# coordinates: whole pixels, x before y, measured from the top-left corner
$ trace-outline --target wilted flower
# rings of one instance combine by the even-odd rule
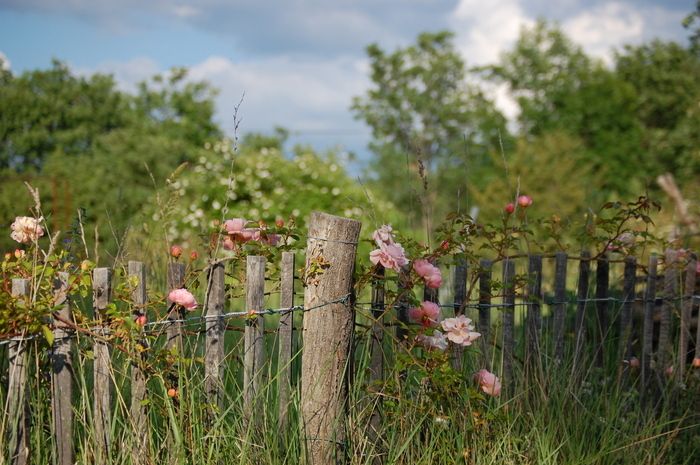
[[[428,349],[433,349],[443,351],[447,349],[448,345],[448,341],[444,334],[435,329],[432,336],[428,336],[424,334],[419,334],[415,337],[416,342]]]
[[[38,238],[44,235],[44,230],[40,224],[41,218],[37,219],[32,217],[20,216],[22,217],[16,217],[14,222],[11,225],[12,232],[10,236],[14,240],[20,243],[25,243],[36,242]]]
[[[14,257],[19,260],[20,259],[24,258],[26,255],[26,251],[22,249],[15,249],[14,253]]]
[[[463,315],[459,315],[458,317],[445,319],[441,324],[442,328],[447,334],[447,338],[454,343],[463,346],[468,346],[480,336],[480,333],[473,331],[475,329],[472,320]]]
[[[381,227],[373,232],[372,237],[375,241],[378,247],[380,247],[384,244],[394,244],[394,240],[392,234],[392,229],[391,225],[382,225]]]
[[[427,301],[423,301],[419,307],[410,308],[408,312],[409,319],[416,324],[420,324],[426,327],[437,326],[440,318],[440,308],[437,304]]]
[[[481,369],[474,375],[474,379],[479,385],[483,392],[487,394],[495,397],[500,395],[501,389],[501,383],[497,376],[485,369]]]
[[[414,261],[413,267],[417,274],[424,279],[427,287],[434,289],[439,288],[442,282],[441,272],[437,267],[431,264],[428,260],[420,259]]]
[[[400,271],[402,267],[408,264],[403,247],[399,244],[396,243],[392,244],[388,244],[382,243],[379,249],[370,252],[370,261],[376,266],[379,262],[385,268],[393,269],[398,272]]]
[[[168,295],[168,299],[174,303],[181,306],[187,310],[193,310],[197,308],[197,303],[194,297],[188,290],[182,288],[170,291]]]

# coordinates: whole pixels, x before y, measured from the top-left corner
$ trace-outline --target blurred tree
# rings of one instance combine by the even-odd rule
[[[652,163],[649,158],[641,157],[641,126],[636,115],[636,97],[634,87],[600,63],[591,59],[556,27],[540,21],[532,28],[523,30],[513,49],[502,56],[499,64],[488,69],[488,77],[507,84],[520,107],[519,121],[524,137],[539,137],[550,131],[565,131],[582,140],[586,149],[582,155],[595,171],[601,174],[603,191],[620,194],[637,194],[648,180],[648,171]]]
[[[375,44],[368,46],[367,51],[370,61],[373,86],[366,94],[353,100],[352,109],[358,119],[362,119],[372,128],[373,138],[370,147],[375,155],[370,166],[375,185],[383,191],[413,220],[420,212],[429,225],[433,214],[440,215],[455,207],[458,190],[464,196],[467,180],[479,181],[478,174],[490,164],[489,150],[500,145],[502,139],[508,145],[509,139],[505,119],[477,86],[468,84],[465,65],[453,45],[451,32],[422,33],[414,44],[388,54]]]
[[[178,164],[196,159],[205,142],[220,137],[220,131],[213,121],[213,92],[206,84],[186,82],[186,71],[175,69],[168,77],[157,76],[149,83],[142,83],[136,96],[118,91],[112,77],[98,74],[88,77],[74,76],[65,65],[55,61],[51,69],[26,72],[19,76],[6,73],[0,82],[0,166],[0,203],[2,207],[2,224],[9,225],[15,215],[24,215],[32,202],[21,183],[26,180],[43,192],[44,212],[51,227],[66,232],[75,228],[76,209],[84,209],[85,230],[91,243],[96,228],[103,253],[114,254],[118,243],[136,214],[154,191],[153,183],[162,181]],[[0,245],[12,247],[9,238],[2,236]]]

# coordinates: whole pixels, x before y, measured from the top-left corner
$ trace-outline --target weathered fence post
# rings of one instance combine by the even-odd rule
[[[680,326],[677,381],[681,384],[683,381],[689,352],[688,345],[691,337],[690,324],[697,273],[697,256],[691,253],[686,266],[686,274],[685,278]],[[697,324],[700,328],[700,323]]]
[[[637,262],[635,257],[625,257],[623,285],[623,301],[620,322],[620,342],[618,362],[621,370],[620,373],[625,373],[626,371],[622,361],[631,356],[631,343],[632,313],[633,303],[636,296],[635,288],[636,282],[636,272]]]
[[[222,408],[223,392],[223,368],[225,324],[223,316],[225,301],[225,286],[224,282],[225,274],[224,264],[220,262],[212,264],[209,270],[205,308],[206,322],[205,353],[205,373],[204,384],[207,401],[212,411],[218,411]]]
[[[16,340],[10,341],[8,349],[8,381],[6,418],[9,425],[8,443],[10,455],[10,464],[15,465],[24,465],[28,463],[29,449],[28,451],[29,418],[27,414],[27,400],[26,396],[27,390],[27,344],[22,335]],[[17,299],[28,299],[30,292],[30,280],[14,278],[12,282],[12,288],[11,295]]]
[[[361,222],[314,211],[310,218],[305,273],[305,293],[304,304],[306,312],[304,319],[304,348],[302,358],[302,375],[301,408],[304,427],[308,461],[309,465],[328,465],[346,462],[345,433],[347,390],[346,373],[349,362],[354,324],[354,312],[352,298],[353,271]]]
[[[564,252],[557,252],[555,256],[554,304],[553,320],[554,338],[554,361],[559,366],[564,358],[564,342],[565,318],[567,305],[566,298],[566,283],[568,255]]]
[[[491,260],[485,259],[480,260],[479,281],[479,321],[477,329],[481,334],[481,346],[483,362],[485,367],[490,370],[491,366],[490,340],[491,318],[491,287],[492,265]]]
[[[646,287],[644,298],[644,311],[643,334],[642,350],[641,373],[641,395],[643,403],[647,402],[652,372],[651,369],[653,334],[653,316],[655,304],[656,292],[657,268],[657,258],[656,254],[652,254],[649,259],[648,271]]]
[[[678,294],[678,281],[677,264],[678,254],[675,250],[669,249],[665,251],[664,262],[664,280],[663,301],[659,329],[659,335],[657,353],[658,373],[664,373],[668,369],[673,369],[671,336],[672,316],[676,307],[676,298]]]
[[[112,369],[109,345],[103,340],[97,339],[94,344],[94,407],[94,427],[96,447],[95,454],[96,463],[105,463],[109,461],[110,451],[111,409],[112,385],[111,381]],[[105,312],[111,299],[112,291],[112,271],[108,268],[94,268],[93,273],[93,306],[95,319],[98,323],[98,332],[100,336],[106,337],[109,331],[108,318]]]
[[[514,390],[513,370],[515,309],[515,268],[514,263],[510,258],[506,258],[503,263],[503,311],[502,315],[503,323],[503,384],[506,388],[507,392],[512,393]]]
[[[577,372],[582,354],[586,338],[586,306],[588,298],[590,269],[590,253],[587,251],[582,251],[579,265],[579,274],[577,286],[577,306],[575,322],[575,336],[574,361],[572,367],[572,375]]]
[[[52,390],[52,407],[57,465],[73,465],[74,459],[73,434],[73,410],[71,405],[73,392],[73,365],[72,356],[73,348],[72,331],[69,326],[73,322],[68,294],[69,290],[68,273],[60,272],[54,282],[54,294],[57,311],[55,312],[53,336],[54,340],[50,357],[52,368],[51,376]]]
[[[458,259],[454,272],[454,296],[453,300],[454,308],[454,315],[457,316],[464,313],[464,307],[467,297],[467,271],[468,273],[467,262],[465,259]],[[455,345],[453,349],[451,362],[454,369],[458,371],[462,371],[463,359],[463,347],[460,345]]]
[[[258,406],[260,402],[259,397],[261,393],[264,359],[265,355],[264,346],[264,317],[260,315],[250,315],[246,320],[244,336],[244,407],[249,425],[256,425],[260,419]],[[250,312],[257,312],[264,309],[265,268],[267,260],[262,256],[248,256],[246,263],[246,309]]]
[[[384,378],[384,346],[383,348],[385,301],[385,286],[384,282],[385,270],[381,265],[376,265],[372,287],[371,307],[372,315],[370,355],[369,380],[370,392],[380,386]],[[383,463],[383,456],[379,450],[380,444],[382,416],[382,398],[379,394],[369,399],[370,419],[369,423],[368,436],[374,447],[375,458],[372,462],[376,465]]]
[[[183,357],[182,351],[183,347],[182,340],[182,325],[181,320],[183,319],[185,310],[180,305],[174,305],[170,299],[167,299],[168,308],[172,307],[168,315],[169,324],[167,325],[166,336],[166,348],[177,353],[177,357]],[[172,263],[168,263],[167,276],[167,280],[168,292],[177,289],[184,287],[185,281],[185,264],[170,262]]]
[[[596,350],[596,366],[603,367],[605,360],[605,347],[608,336],[609,328],[608,304],[609,292],[609,262],[607,254],[603,253],[596,261],[596,293],[595,291],[597,321],[596,330],[597,347]]]
[[[531,368],[539,368],[541,360],[540,335],[541,329],[542,276],[542,255],[532,255],[529,257],[528,274],[528,300],[526,325],[527,329],[526,333],[527,339],[525,363],[526,367]]]
[[[148,345],[144,337],[136,344],[142,348],[143,352],[135,354],[135,359],[131,364],[131,393],[130,416],[133,440],[131,446],[131,456],[133,464],[142,465],[148,463],[149,436],[148,431],[146,405],[146,376],[142,369],[141,363],[145,362],[145,351]],[[135,286],[132,291],[131,298],[133,306],[133,314],[137,318],[146,316],[147,291],[146,284],[146,268],[142,262],[134,261],[128,261],[128,275],[130,280],[135,280]]]
[[[289,423],[288,412],[290,403],[292,358],[294,351],[293,343],[294,327],[294,313],[291,309],[294,305],[294,282],[295,254],[291,252],[282,252],[281,266],[280,308],[290,309],[288,313],[283,313],[280,318],[278,331],[279,337],[278,375],[279,397],[279,428],[282,433],[286,432]]]

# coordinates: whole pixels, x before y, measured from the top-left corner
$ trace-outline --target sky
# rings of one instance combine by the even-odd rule
[[[138,82],[174,66],[186,66],[193,80],[207,80],[218,89],[216,119],[228,134],[234,133],[234,107],[242,100],[239,112],[240,131],[271,132],[276,125],[291,130],[291,142],[309,144],[320,150],[331,148],[366,156],[370,132],[361,121],[355,120],[349,108],[353,96],[361,95],[370,85],[365,47],[374,41],[387,51],[412,43],[419,32],[449,29],[456,33],[455,44],[469,66],[492,63],[515,42],[521,28],[541,18],[558,22],[566,34],[591,54],[609,63],[615,48],[656,38],[686,42],[687,34],[680,22],[694,8],[695,0],[371,0],[0,0],[0,56],[14,73],[50,66],[53,57],[65,62],[80,74],[112,73],[122,89],[132,90]],[[502,90],[495,89],[493,97],[510,118],[518,111]]]

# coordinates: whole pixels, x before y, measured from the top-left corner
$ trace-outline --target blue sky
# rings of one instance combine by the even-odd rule
[[[63,60],[79,73],[112,72],[122,88],[131,89],[137,82],[173,66],[187,66],[193,79],[205,79],[221,90],[217,100],[217,119],[229,133],[233,129],[233,108],[245,93],[241,111],[241,131],[269,131],[277,125],[291,129],[294,142],[310,143],[318,148],[337,147],[363,154],[370,132],[348,110],[352,96],[361,94],[369,85],[364,47],[373,41],[388,49],[410,43],[419,32],[451,29],[457,33],[456,43],[468,64],[484,64],[497,60],[499,53],[513,44],[521,27],[541,16],[559,22],[567,34],[591,54],[609,61],[612,49],[626,43],[637,43],[657,37],[685,42],[687,35],[679,22],[694,8],[695,0],[628,0],[614,1],[592,0],[311,0],[0,0],[0,52],[9,62],[13,73],[48,66],[52,58]],[[518,110],[501,89],[493,89],[494,97],[510,117]]]

